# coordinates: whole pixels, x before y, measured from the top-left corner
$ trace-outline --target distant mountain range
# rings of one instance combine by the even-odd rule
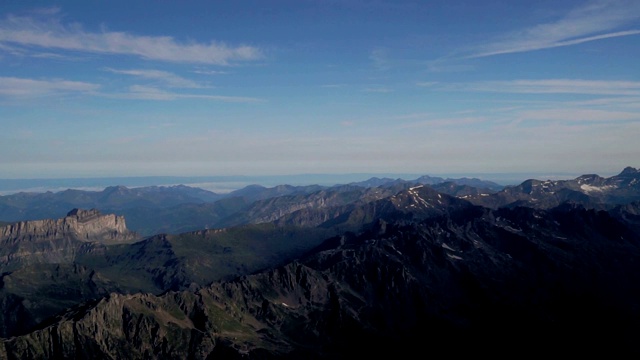
[[[629,166],[615,176],[583,175],[571,180],[551,181],[528,180],[507,188],[473,179],[436,179],[423,176],[412,181],[376,178],[367,181],[333,186],[249,186],[226,196],[184,186],[135,188],[116,186],[97,192],[71,190],[55,193],[0,196],[3,211],[32,215],[75,205],[60,217],[16,221],[11,219],[0,225],[0,359],[128,358],[133,359],[336,359],[381,357],[408,358],[417,353],[504,357],[516,354],[532,355],[637,357],[640,322],[640,171]],[[131,219],[124,212],[147,222],[148,230],[167,222],[167,230],[203,226],[189,231],[146,234],[128,229]]]
[[[369,199],[387,196],[396,191],[420,184],[427,185],[442,193],[465,199],[477,205],[493,208],[522,205],[538,208],[550,208],[569,200],[590,207],[602,208],[626,201],[640,200],[640,184],[637,171],[629,166],[619,174],[605,179],[597,175],[583,175],[571,180],[527,180],[518,185],[504,187],[495,183],[472,178],[461,178],[455,179],[425,176],[410,180],[375,177],[365,181],[333,186],[307,185],[302,186],[282,185],[267,187],[260,185],[251,185],[228,193],[222,194],[183,185],[128,188],[120,185],[110,186],[101,191],[91,191],[70,189],[58,192],[32,193],[22,193],[0,196],[0,220],[7,222],[63,217],[71,208],[97,209],[105,213],[113,213],[125,217],[130,228],[143,236],[164,233],[174,234],[202,229],[219,228],[248,223],[268,222],[303,208],[329,208],[348,203],[357,198]]]
[[[120,177],[73,178],[31,179],[0,179],[0,195],[8,195],[20,192],[58,192],[70,189],[98,191],[111,186],[118,185],[131,188],[155,186],[162,187],[168,187],[180,184],[192,187],[196,187],[217,193],[227,193],[256,183],[266,187],[272,187],[284,184],[299,186],[314,184],[329,187],[340,184],[347,184],[361,181],[368,178],[407,179],[414,179],[421,176],[416,174],[357,174],[313,174],[258,176],[154,176]],[[536,176],[522,174],[483,174],[475,176],[502,184],[516,184],[525,179]],[[562,175],[562,178],[570,178],[572,175]]]
[[[352,196],[359,197],[367,188],[376,187],[410,186],[414,184],[442,185],[455,184],[460,187],[474,186],[488,193],[503,188],[492,182],[466,178],[456,179],[446,179],[424,176],[412,181],[373,178],[364,182],[330,186],[310,185],[302,186],[280,185],[269,187],[258,185],[250,185],[238,190],[222,194],[183,185],[165,186],[152,186],[129,188],[119,185],[106,187],[103,191],[91,191],[70,189],[58,192],[23,192],[10,195],[0,196],[0,219],[4,221],[19,221],[63,217],[71,208],[97,209],[106,213],[114,213],[126,217],[131,229],[143,235],[152,235],[158,233],[178,233],[186,231],[220,227],[248,222],[257,222],[261,219],[248,219],[249,214],[259,205],[253,202],[286,196],[294,197],[293,202],[306,202],[300,197],[355,192]],[[262,209],[262,213],[270,213],[273,209]],[[463,187],[450,190],[464,192]],[[289,211],[298,208],[294,204]]]
[[[583,175],[571,180],[543,181],[532,179],[524,182],[517,186],[507,187],[501,191],[489,195],[481,194],[475,194],[464,197],[476,204],[494,208],[509,206],[525,206],[537,208],[548,208],[557,206],[567,201],[581,204],[587,207],[609,208],[616,205],[640,200],[640,170],[628,166],[619,174],[608,178],[604,178],[594,174]]]

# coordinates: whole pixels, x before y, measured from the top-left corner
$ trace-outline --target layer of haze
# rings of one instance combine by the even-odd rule
[[[2,1],[0,7],[0,178],[54,178],[128,176],[190,176],[367,173],[456,174],[499,173],[557,173],[613,175],[627,166],[639,167],[640,103],[640,2],[635,0],[561,1],[267,1],[172,1],[136,2],[115,0],[99,2]]]

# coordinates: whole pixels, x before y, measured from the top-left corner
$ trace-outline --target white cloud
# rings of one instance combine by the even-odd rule
[[[256,60],[262,57],[262,52],[258,48],[246,45],[230,46],[224,43],[212,41],[207,43],[189,42],[181,42],[169,36],[147,36],[128,33],[111,31],[93,32],[86,31],[78,24],[67,25],[60,22],[55,13],[44,13],[37,17],[17,16],[9,15],[4,20],[0,20],[0,45],[9,44],[15,46],[34,47],[104,54],[116,54],[137,56],[148,59],[175,62],[227,65],[236,61]],[[47,19],[43,19],[43,15],[49,15]]]
[[[156,100],[174,100],[177,98],[176,94],[164,91],[153,87],[138,85],[133,85],[129,87],[130,92],[128,94],[122,95],[126,98],[133,99]]]
[[[373,64],[374,68],[380,71],[388,70],[390,66],[389,64],[388,55],[386,49],[380,48],[376,48],[371,52],[369,57]]]
[[[437,127],[447,128],[454,127],[461,127],[479,123],[486,122],[486,117],[460,117],[458,118],[435,118],[422,121],[414,122],[409,123],[402,125],[402,128],[417,128],[426,127],[430,128]]]
[[[407,113],[409,114],[404,114],[391,117],[390,119],[393,120],[422,120],[430,118],[433,115],[429,113]]]
[[[226,71],[210,70],[194,70],[191,72],[203,75],[225,75],[230,73]]]
[[[438,84],[438,82],[432,81],[430,82],[418,82],[417,81],[416,86],[423,87],[431,87]]]
[[[573,94],[612,95],[627,95],[636,96],[640,95],[640,82],[632,81],[615,81],[593,80],[571,79],[547,79],[533,80],[519,79],[521,80],[503,81],[490,81],[467,83],[450,84],[443,87],[445,89],[455,90],[515,93],[546,94],[558,93]]]
[[[126,99],[140,99],[145,100],[168,101],[180,99],[196,99],[225,102],[248,103],[264,102],[265,101],[262,99],[250,97],[226,96],[201,94],[188,94],[165,91],[151,86],[135,85],[129,86],[129,92],[115,95],[107,95],[107,96]]]
[[[363,90],[364,92],[375,93],[390,93],[394,91],[395,90],[384,87],[368,87]]]
[[[0,77],[0,95],[4,96],[19,97],[25,97],[49,95],[54,93],[67,92],[71,92],[92,93],[99,89],[99,85],[90,83],[58,79],[48,80],[40,80],[11,77]]]
[[[623,96],[625,97],[611,97],[594,99],[582,101],[575,101],[570,104],[578,106],[615,106],[618,108],[640,108],[640,97]]]
[[[326,88],[342,88],[347,86],[347,84],[324,84],[326,85],[321,85],[321,87]]]
[[[585,6],[576,8],[557,21],[545,23],[509,33],[491,42],[479,46],[472,51],[468,58],[473,58],[532,51],[550,48],[575,45],[587,42],[616,37],[638,35],[640,30],[636,29],[619,29],[627,24],[640,18],[640,2],[633,0],[600,0],[588,2]]]
[[[426,68],[429,72],[436,73],[447,73],[466,72],[474,70],[476,68],[472,65],[459,63],[460,59],[455,58],[448,56],[426,62]]]
[[[521,120],[561,121],[594,122],[607,122],[631,120],[640,120],[640,113],[635,112],[613,111],[573,108],[563,108],[559,109],[545,109],[520,111],[518,114]]]
[[[169,72],[157,70],[136,69],[122,70],[108,68],[104,70],[114,73],[134,76],[149,79],[162,81],[162,82],[171,87],[182,88],[200,88],[204,87],[196,82],[179,76]]]

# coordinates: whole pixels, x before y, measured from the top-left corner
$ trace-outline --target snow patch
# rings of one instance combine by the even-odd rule
[[[443,244],[441,246],[446,249],[452,251],[457,251],[455,250],[445,243],[441,243]]]
[[[423,199],[416,193],[412,191],[409,192],[409,193],[412,197],[414,202],[420,204],[421,204],[425,207],[432,207],[428,202]],[[410,189],[411,190],[414,188]]]
[[[516,229],[510,226],[506,225],[507,226],[502,227],[506,230],[513,233],[519,233],[523,231],[520,229]]]
[[[582,184],[580,187],[583,191],[588,193],[593,192],[602,192],[608,190],[612,188],[612,186],[608,186],[610,185],[600,187],[588,185],[586,184]]]

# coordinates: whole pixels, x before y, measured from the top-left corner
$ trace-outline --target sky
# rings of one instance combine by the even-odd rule
[[[364,0],[226,1],[35,1],[4,0],[0,2],[0,178],[56,178],[116,176],[195,176],[374,173],[448,174],[531,173],[618,174],[625,166],[640,167],[640,0],[487,1],[368,1]]]

